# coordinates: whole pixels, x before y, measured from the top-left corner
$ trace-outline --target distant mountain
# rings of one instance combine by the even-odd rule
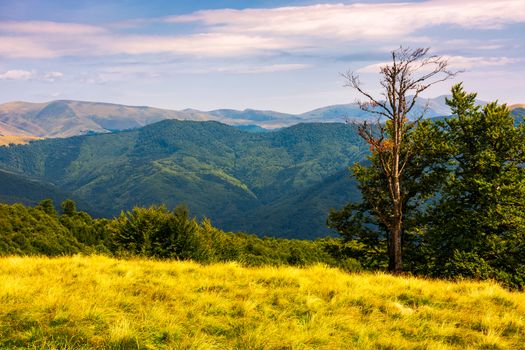
[[[194,215],[209,217],[219,227],[228,230],[289,237],[317,237],[329,234],[325,221],[330,208],[339,208],[357,195],[355,187],[350,180],[346,169],[352,163],[363,159],[368,150],[356,132],[356,126],[338,123],[303,123],[273,132],[261,133],[249,133],[221,123],[166,120],[138,129],[114,133],[51,139],[33,142],[27,145],[0,147],[0,168],[51,184],[92,205],[95,209],[108,215],[115,215],[136,205],[165,204],[172,207],[185,202]]]
[[[368,120],[375,117],[374,115],[361,109],[357,104],[343,104],[339,105],[336,105],[319,108],[299,115],[300,119],[304,121],[317,122],[343,122],[347,120]]]
[[[65,137],[95,133],[104,133],[139,128],[166,119],[205,121],[216,121],[235,126],[252,125],[265,129],[272,129],[281,128],[301,123],[324,122],[344,122],[350,120],[375,120],[377,115],[361,110],[357,104],[345,104],[324,107],[300,114],[290,114],[270,111],[247,109],[243,111],[228,109],[223,109],[205,112],[192,109],[176,111],[140,106],[128,106],[106,103],[59,100],[46,103],[13,102],[0,105],[0,138],[7,136],[19,136],[44,138]],[[420,99],[414,110],[414,116],[418,116],[425,108],[428,102],[427,117],[444,116],[449,115],[450,111],[444,101],[445,95],[437,98],[428,100]],[[248,131],[256,131],[252,126]]]
[[[66,137],[96,132],[97,133],[141,127],[165,119],[183,119],[183,115],[175,111],[170,111],[147,107],[131,107],[113,104],[73,101],[52,101],[54,102],[36,104],[23,102],[16,102],[0,105],[0,123],[16,128],[20,134],[41,137]],[[13,133],[4,133],[13,135]]]

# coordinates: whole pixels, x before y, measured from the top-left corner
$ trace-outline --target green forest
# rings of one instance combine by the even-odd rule
[[[0,167],[8,171],[10,176],[18,175],[20,186],[10,187],[18,193],[15,203],[25,194],[25,204],[35,205],[43,198],[53,198],[58,201],[68,197],[74,199],[82,209],[98,217],[111,217],[136,206],[165,205],[171,209],[180,204],[186,204],[194,215],[200,218],[207,217],[223,230],[252,232],[261,235],[294,238],[313,238],[325,236],[330,233],[325,224],[328,208],[342,206],[351,198],[358,198],[358,192],[345,168],[354,162],[363,160],[368,151],[367,147],[357,134],[355,126],[336,123],[301,124],[275,132],[255,134],[241,131],[233,127],[215,122],[201,122],[167,120],[139,129],[117,133],[82,136],[63,139],[49,139],[28,144],[0,148]],[[51,193],[46,197],[32,195],[23,184],[28,181]]]

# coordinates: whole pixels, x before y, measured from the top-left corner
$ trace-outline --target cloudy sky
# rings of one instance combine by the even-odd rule
[[[181,1],[141,0],[0,0],[0,103],[17,100],[36,102],[63,99],[98,101],[176,109],[254,108],[279,110],[285,112],[301,112],[330,104],[354,102],[356,93],[345,87],[340,72],[359,71],[366,88],[378,92],[376,68],[379,63],[388,61],[390,51],[402,45],[409,47],[431,47],[431,53],[448,57],[452,68],[466,70],[455,81],[463,81],[467,89],[477,91],[481,99],[512,103],[525,102],[525,0],[460,0],[395,1],[385,0],[361,1],[259,0],[248,1],[206,0]],[[427,97],[446,94],[452,83],[447,81],[428,92]]]

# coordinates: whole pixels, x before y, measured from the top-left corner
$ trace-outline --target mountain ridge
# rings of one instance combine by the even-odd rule
[[[212,120],[239,127],[245,127],[253,125],[263,129],[278,129],[294,125],[303,122],[343,122],[354,120],[375,120],[377,115],[361,110],[356,103],[340,104],[322,107],[302,113],[296,114],[278,112],[270,110],[259,110],[248,108],[243,110],[227,109],[220,109],[208,111],[202,111],[194,109],[173,110],[144,106],[131,106],[112,103],[69,100],[57,100],[43,103],[24,102],[20,101],[4,103],[0,105],[0,136],[18,136],[42,138],[67,137],[93,133],[104,133],[139,128],[166,119],[189,120],[201,121]],[[444,103],[445,96],[440,96],[432,99],[421,99],[416,106],[414,114],[422,113],[428,104],[428,117],[449,115],[450,111]],[[252,127],[252,131],[259,130]]]

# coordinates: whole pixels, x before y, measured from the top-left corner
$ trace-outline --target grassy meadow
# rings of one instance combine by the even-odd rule
[[[162,262],[150,260],[119,260],[101,256],[75,256],[55,258],[31,257],[5,257],[0,259],[0,348],[75,349],[309,349],[525,349],[525,294],[508,291],[493,283],[465,281],[457,283],[375,273],[350,274],[320,265],[306,268],[280,267],[247,268],[235,263],[204,265],[191,262]]]

